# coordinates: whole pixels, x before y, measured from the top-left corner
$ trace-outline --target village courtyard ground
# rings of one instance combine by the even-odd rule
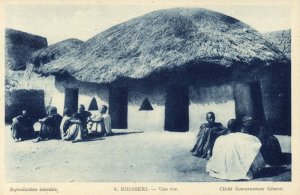
[[[15,143],[10,137],[10,133],[9,126],[6,126],[6,180],[8,182],[118,182],[136,182],[140,181],[153,182],[194,182],[223,181],[211,177],[205,172],[206,160],[192,156],[189,152],[193,145],[197,134],[197,130],[184,133],[180,133],[163,131],[151,131],[115,130],[116,135],[109,137],[82,142],[74,143],[58,140],[51,140],[34,144],[31,140]],[[255,181],[291,181],[291,165],[285,165],[281,167],[267,167],[263,172]],[[277,136],[280,142],[283,152],[290,153],[290,136]]]

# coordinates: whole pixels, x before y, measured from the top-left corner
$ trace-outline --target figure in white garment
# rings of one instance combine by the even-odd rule
[[[97,134],[101,136],[107,136],[112,135],[111,122],[111,118],[109,114],[107,112],[108,107],[106,105],[102,105],[100,110],[99,114],[96,115],[91,117],[91,118],[89,121],[88,127],[89,133],[94,134],[96,133]]]
[[[72,114],[71,110],[67,108],[64,111],[64,115],[60,125],[60,130],[61,138],[62,140],[71,141],[73,143],[77,142],[82,141],[82,132],[84,128],[83,127],[80,118],[79,114],[76,113]]]
[[[214,152],[207,164],[206,169],[210,176],[217,178],[229,180],[249,180],[253,179],[258,172],[265,166],[265,162],[260,152],[261,144],[260,140],[256,137],[248,134],[253,127],[253,121],[251,117],[243,117],[243,127],[240,132],[238,132],[239,128],[237,123],[235,119],[231,119],[228,124],[229,133],[221,136],[217,139],[213,148]]]

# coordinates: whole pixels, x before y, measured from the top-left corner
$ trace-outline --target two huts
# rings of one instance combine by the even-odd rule
[[[80,102],[88,108],[94,98],[98,105],[103,104],[109,105],[109,112],[112,117],[112,127],[122,129],[163,129],[171,131],[187,131],[191,129],[198,129],[200,123],[204,121],[206,112],[212,110],[216,112],[218,119],[224,122],[231,118],[240,118],[246,115],[250,115],[258,120],[266,122],[277,133],[290,134],[290,62],[284,54],[267,41],[256,31],[249,26],[231,17],[204,9],[192,8],[178,8],[156,11],[115,26],[97,35],[82,44],[77,48],[57,58],[54,53],[45,52],[44,56],[37,53],[32,59],[33,71],[43,76],[54,78],[52,86],[45,86],[45,92],[49,87],[53,89],[51,100],[59,108],[60,113],[65,106],[75,110]]]

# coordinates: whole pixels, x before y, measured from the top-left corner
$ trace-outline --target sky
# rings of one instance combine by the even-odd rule
[[[69,38],[76,38],[84,41],[109,28],[115,25],[126,21],[130,19],[156,10],[172,8],[172,5],[164,5],[162,6],[154,5],[147,6],[137,5],[79,5],[9,5],[5,9],[5,27],[27,32],[33,34],[39,35],[47,38],[49,45]],[[287,29],[291,28],[291,9],[287,6],[278,6],[202,6],[200,7],[226,14],[244,22],[260,32],[266,32]]]

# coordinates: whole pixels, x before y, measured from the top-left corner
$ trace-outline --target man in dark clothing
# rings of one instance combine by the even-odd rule
[[[61,138],[60,133],[60,125],[62,118],[62,116],[57,113],[57,108],[55,107],[51,107],[49,110],[48,116],[44,118],[39,120],[40,124],[41,122],[41,127],[38,138],[32,142],[36,143],[40,141],[51,139],[59,139]]]
[[[197,140],[195,145],[191,151],[194,156],[196,156],[209,159],[212,154],[213,147],[214,143],[218,136],[222,135],[227,133],[227,129],[223,127],[221,123],[219,123],[215,122],[215,114],[212,112],[208,112],[206,115],[206,119],[208,123],[205,123],[200,126],[200,128],[199,132],[197,136]]]
[[[279,166],[283,164],[284,162],[284,158],[282,153],[280,144],[278,140],[266,127],[262,126],[259,128],[259,132],[257,136],[261,142],[262,144],[260,151],[266,162],[268,164],[272,166]]]
[[[11,133],[14,140],[18,142],[23,140],[33,138],[34,134],[34,130],[33,126],[34,122],[30,117],[27,110],[23,110],[21,115],[18,116],[14,118],[11,126]]]
[[[278,140],[264,125],[260,124],[256,121],[255,121],[250,117],[244,117],[243,120],[243,126],[244,126],[242,130],[246,131],[250,134],[255,136],[260,140],[262,145],[260,149],[260,151],[266,163],[272,166],[280,166],[283,162],[283,157],[280,144]],[[248,121],[250,122],[248,125]]]
[[[92,114],[90,112],[86,111],[85,110],[85,106],[82,104],[80,104],[78,110],[78,115],[77,115],[79,120],[81,121],[81,126],[82,124],[83,130],[84,132],[82,133],[86,134],[87,132],[87,125],[88,121],[90,118]]]

